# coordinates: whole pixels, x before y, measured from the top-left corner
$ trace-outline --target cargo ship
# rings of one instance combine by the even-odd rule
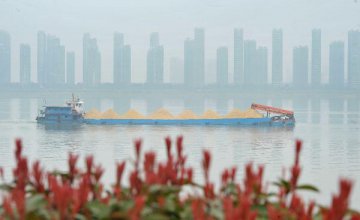
[[[80,99],[73,96],[71,100],[65,102],[65,106],[43,106],[41,110],[40,108],[37,118],[36,116],[36,121],[39,123],[50,124],[63,124],[76,123],[76,124],[85,122],[84,121],[84,117],[85,113],[83,109],[84,102],[80,100]]]
[[[105,115],[99,113],[95,114],[87,113],[83,112],[83,102],[79,99],[74,98],[70,101],[66,102],[66,106],[44,106],[36,120],[40,123],[82,123],[96,125],[221,125],[244,126],[295,126],[295,120],[294,113],[295,112],[269,106],[257,104],[252,104],[250,109],[246,112],[234,111],[224,116],[217,115],[212,111],[213,115],[205,114],[202,116],[197,116],[190,111],[180,117],[173,116],[168,112],[164,110],[160,110],[158,115],[154,114],[147,116],[143,116],[133,110],[131,110],[127,113],[121,116],[117,115],[116,113]]]

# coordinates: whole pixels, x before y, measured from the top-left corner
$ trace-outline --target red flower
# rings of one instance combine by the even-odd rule
[[[3,167],[0,167],[0,178],[3,179],[4,179],[4,172]]]
[[[159,196],[157,199],[157,201],[159,205],[160,208],[164,207],[166,201],[165,200],[164,196]]]
[[[69,153],[68,159],[69,173],[70,177],[70,181],[72,182],[74,177],[77,173],[78,172],[76,168],[76,164],[79,157],[78,155],[75,155],[71,153]]]
[[[136,170],[132,172],[131,171],[130,178],[130,187],[133,194],[138,195],[141,191],[142,184],[141,180],[138,175],[139,175],[137,170]]]
[[[11,218],[9,219],[15,219],[12,206],[11,203],[11,198],[7,197],[6,196],[3,200],[3,202],[2,206],[4,210],[4,214],[8,216],[9,217]],[[1,215],[0,218],[2,217]]]
[[[293,166],[291,170],[291,181],[290,179],[291,186],[291,190],[295,190],[297,185],[298,180],[301,172],[301,169],[299,165],[297,164]]]
[[[21,220],[25,220],[26,211],[25,204],[25,191],[24,189],[14,188],[11,193],[12,195],[12,201],[14,201],[16,206],[17,211],[19,215],[19,219]]]
[[[209,182],[209,171],[211,159],[211,155],[209,151],[208,150],[204,150],[203,153],[203,159],[202,163],[203,169],[205,176],[205,181],[208,182]]]
[[[196,199],[192,201],[191,205],[193,217],[194,220],[206,220],[206,215],[204,210],[205,206],[204,202],[200,199]]]
[[[191,183],[192,183],[193,175],[193,169],[192,168],[188,168],[187,170],[187,174],[188,182]]]
[[[119,186],[121,185],[121,181],[123,173],[125,168],[126,162],[124,161],[122,162],[117,164],[116,179],[116,185]]]
[[[226,184],[228,183],[228,181],[230,175],[228,169],[225,169],[223,172],[221,177],[222,181],[222,185],[223,187],[227,185]]]
[[[182,158],[183,146],[183,136],[178,136],[176,141],[177,153],[178,158]]]
[[[17,161],[19,160],[22,154],[22,143],[21,139],[16,139],[15,142],[16,143],[15,156]]]
[[[33,165],[33,175],[35,182],[35,184],[34,184],[37,191],[37,192],[41,193],[44,192],[45,189],[43,181],[43,171],[40,166],[40,162],[39,161],[35,161]]]
[[[215,184],[210,183],[206,183],[204,187],[204,193],[205,197],[209,199],[213,199],[215,198],[214,185]]]
[[[326,220],[332,220],[343,219],[348,209],[349,203],[349,197],[351,190],[352,186],[352,182],[350,180],[342,179],[340,181],[340,191],[339,195],[335,195],[333,198],[332,203],[329,209],[330,210],[323,210],[323,219]]]
[[[141,212],[145,204],[145,197],[143,196],[137,196],[135,199],[135,203],[134,207],[130,210],[130,219],[133,220],[137,220],[141,219]]]
[[[360,214],[353,214],[351,218],[351,220],[360,220]]]
[[[92,170],[94,158],[93,155],[88,155],[88,157],[87,155],[85,159],[86,163],[86,167],[87,171],[88,174],[92,173]]]
[[[271,220],[279,220],[284,219],[284,217],[281,211],[277,209],[271,205],[268,205],[267,208],[268,219]]]
[[[95,168],[95,172],[94,175],[96,182],[100,182],[99,181],[104,172],[104,170],[101,165],[97,165]]]
[[[235,182],[236,175],[237,169],[237,167],[233,167],[231,170],[230,177],[232,182]]]
[[[17,161],[17,163],[16,167],[13,171],[13,174],[16,179],[16,187],[19,189],[23,189],[24,191],[27,182],[28,180],[28,169],[27,158],[20,157]]]
[[[78,189],[78,197],[80,200],[80,206],[86,205],[84,204],[88,201],[90,190],[90,181],[89,176],[85,175],[81,178],[81,180]]]
[[[136,159],[139,160],[140,156],[142,141],[141,139],[136,139],[134,143],[135,143],[135,147]]]
[[[149,171],[153,171],[155,166],[155,158],[156,156],[154,152],[147,152],[145,155],[144,166],[145,172]]]
[[[171,158],[171,146],[172,144],[171,139],[168,135],[165,139],[167,153],[168,160],[169,159]]]
[[[295,165],[298,165],[299,163],[300,152],[302,147],[302,141],[300,140],[296,140],[296,146],[295,161]]]

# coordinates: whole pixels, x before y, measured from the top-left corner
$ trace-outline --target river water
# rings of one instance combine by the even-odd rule
[[[209,149],[214,159],[211,168],[211,178],[219,184],[221,170],[236,164],[239,168],[239,180],[243,177],[245,164],[252,160],[255,164],[265,164],[265,178],[269,183],[281,176],[282,170],[292,164],[294,155],[294,139],[299,138],[304,141],[304,146],[301,156],[303,171],[300,183],[313,183],[321,189],[321,194],[306,194],[306,198],[315,198],[324,205],[330,204],[332,194],[338,191],[338,181],[339,177],[351,178],[355,182],[351,203],[352,207],[360,209],[360,97],[328,98],[302,98],[301,100],[285,99],[278,100],[268,99],[258,100],[265,104],[269,104],[285,108],[294,109],[297,122],[294,128],[229,127],[225,126],[124,126],[82,125],[74,127],[64,127],[39,125],[35,121],[38,109],[44,102],[41,98],[13,98],[1,97],[0,102],[0,166],[5,167],[6,179],[10,178],[11,169],[14,165],[13,153],[14,147],[14,138],[21,137],[25,146],[24,152],[31,160],[40,159],[46,169],[65,169],[68,151],[79,153],[82,157],[89,154],[94,154],[97,162],[101,162],[106,170],[104,181],[109,184],[114,180],[114,165],[116,161],[129,160],[134,157],[132,143],[135,138],[141,137],[144,142],[144,149],[157,151],[159,158],[165,158],[164,136],[170,136],[174,138],[180,134],[184,136],[185,151],[188,156],[188,163],[196,168],[195,175],[198,180],[202,180],[202,173],[200,168],[202,149]],[[223,114],[235,107],[239,107],[243,109],[251,103],[239,102],[235,99],[217,100],[209,99],[188,103],[183,100],[143,100],[139,98],[121,101],[114,98],[94,99],[87,98],[86,109],[96,108],[103,111],[113,107],[119,114],[130,108],[136,109],[143,113],[151,112],[160,107],[165,107],[175,114],[180,113],[184,108],[200,113],[208,109],[216,110]],[[54,97],[48,104],[63,104],[64,97]]]

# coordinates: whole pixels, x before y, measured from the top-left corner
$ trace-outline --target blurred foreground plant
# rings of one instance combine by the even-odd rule
[[[290,169],[290,178],[283,177],[273,184],[278,187],[277,193],[269,192],[263,180],[264,166],[255,167],[251,162],[245,166],[245,176],[242,182],[236,182],[237,167],[225,169],[221,176],[221,187],[217,192],[209,177],[211,162],[211,152],[204,150],[203,155],[202,166],[204,174],[204,184],[194,183],[193,178],[193,168],[186,165],[186,157],[183,153],[183,138],[179,136],[174,144],[168,136],[165,140],[167,156],[166,161],[157,161],[155,152],[150,151],[142,153],[142,143],[140,139],[135,141],[135,158],[132,168],[129,173],[129,186],[122,185],[122,180],[126,165],[126,161],[116,164],[116,176],[115,183],[110,187],[105,188],[101,180],[104,170],[100,164],[96,164],[93,156],[86,156],[85,161],[85,170],[81,170],[77,165],[79,156],[70,153],[68,159],[68,172],[48,172],[42,168],[38,160],[30,166],[27,159],[22,153],[22,145],[21,140],[16,140],[15,158],[16,166],[13,170],[13,181],[5,182],[3,169],[0,167],[0,193],[3,197],[0,207],[0,219],[59,219],[63,220],[74,219],[128,219],[132,220],[143,219],[149,220],[182,219],[191,219],[206,220],[214,219],[237,220],[266,219],[293,219],[308,220],[313,219],[336,220],[345,219],[360,220],[359,212],[349,210],[349,198],[353,182],[345,179],[340,179],[340,193],[334,196],[330,207],[319,206],[314,200],[307,205],[299,194],[299,190],[319,191],[316,187],[306,184],[297,184],[301,173],[300,156],[302,141],[296,141],[295,150],[295,160]]]

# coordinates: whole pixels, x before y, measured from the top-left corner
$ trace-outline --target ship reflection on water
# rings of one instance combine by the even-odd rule
[[[80,123],[64,123],[62,124],[37,124],[37,128],[40,129],[44,129],[46,131],[73,131],[80,130],[82,129],[84,125]]]

